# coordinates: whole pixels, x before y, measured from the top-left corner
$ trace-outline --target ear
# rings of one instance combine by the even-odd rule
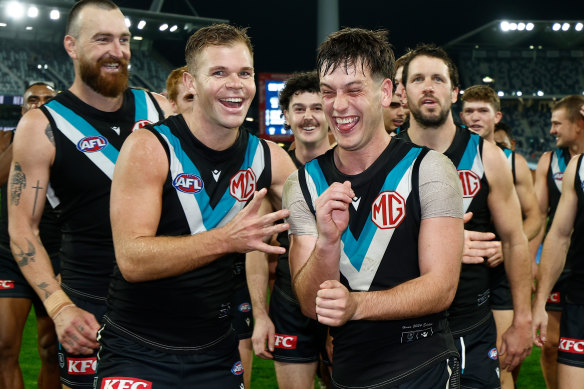
[[[459,88],[457,87],[453,89],[452,98],[451,100],[452,104],[456,103],[458,99],[459,92]]]
[[[501,120],[503,116],[502,112],[499,111],[495,113],[495,123],[498,124]]]
[[[184,72],[183,75],[183,87],[184,85],[186,91],[191,93],[194,95],[192,96],[197,96],[197,92],[194,85],[194,77],[188,72]]]
[[[289,111],[287,110],[283,110],[284,119],[287,125],[288,124],[289,126],[290,122],[290,121],[288,117],[289,113]]]
[[[393,94],[393,85],[392,81],[388,78],[387,78],[382,81],[381,88],[381,103],[382,107],[387,108],[390,106],[392,100]]]
[[[64,46],[67,53],[72,59],[78,59],[77,51],[76,40],[73,36],[69,35],[66,35],[64,39]]]

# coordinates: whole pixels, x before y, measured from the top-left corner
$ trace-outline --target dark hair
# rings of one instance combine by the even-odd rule
[[[380,30],[374,31],[358,28],[345,28],[329,35],[325,41],[318,47],[317,64],[317,69],[319,74],[327,74],[334,71],[340,66],[346,69],[350,66],[356,66],[361,65],[363,72],[368,66],[372,78],[389,79],[393,82],[394,78],[394,55],[391,44],[388,42],[386,30]]]
[[[456,66],[445,50],[432,44],[419,44],[413,51],[409,53],[404,66],[402,80],[405,86],[407,82],[408,73],[410,64],[413,59],[419,56],[425,56],[440,59],[447,65],[450,79],[453,89],[459,86],[459,75]]]
[[[404,54],[397,59],[396,58],[395,64],[395,68],[396,72],[399,67],[403,67],[411,55],[412,54],[412,50],[410,49],[408,49],[405,54]]]
[[[584,96],[580,95],[571,95],[563,98],[553,105],[552,112],[563,108],[566,112],[566,116],[571,123],[573,123],[579,120],[582,120],[582,116],[579,111],[584,103]]]
[[[506,123],[502,121],[499,121],[499,123],[495,124],[494,130],[495,132],[499,130],[501,130],[505,132],[509,138],[510,139],[512,139],[512,131],[511,126]]]
[[[210,26],[204,27],[196,31],[189,39],[185,48],[185,59],[189,72],[193,73],[195,69],[196,58],[201,51],[208,46],[231,46],[237,43],[243,43],[249,50],[253,58],[253,50],[249,36],[247,34],[247,28],[242,28],[236,27],[226,24],[215,24]]]
[[[284,115],[283,111],[289,109],[289,105],[293,96],[304,92],[313,93],[320,93],[319,79],[317,71],[311,71],[309,72],[300,72],[292,74],[290,78],[286,82],[284,87],[279,94],[279,104],[282,112],[282,116]],[[286,129],[290,128],[289,124],[285,123],[284,125]]]
[[[79,27],[77,23],[78,16],[82,9],[89,5],[94,6],[106,10],[119,9],[116,4],[109,0],[81,0],[74,4],[70,11],[67,19],[66,30],[66,35],[69,35],[78,38],[79,34]]]
[[[500,100],[496,92],[490,87],[486,85],[474,85],[464,90],[461,99],[463,103],[477,101],[486,102],[492,105],[496,113],[500,111]]]
[[[45,86],[54,90],[55,89],[54,84],[53,82],[49,81],[34,81],[36,82],[31,82],[26,84],[25,86],[24,93],[29,89],[33,87],[34,86],[40,85]]]
[[[188,71],[186,65],[173,70],[169,75],[166,82],[166,86],[168,98],[168,100],[176,102],[178,95],[178,85],[182,82],[183,74]]]

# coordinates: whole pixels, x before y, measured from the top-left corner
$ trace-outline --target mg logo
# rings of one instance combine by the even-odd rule
[[[231,178],[229,187],[230,193],[234,198],[241,202],[247,201],[251,199],[256,189],[256,177],[252,169],[248,168],[247,170],[240,170]]]
[[[479,191],[481,187],[480,178],[476,173],[471,170],[467,170],[463,169],[464,170],[458,170],[459,177],[462,184],[463,192],[463,198],[473,198]]]
[[[406,213],[405,205],[405,201],[399,193],[394,191],[385,191],[380,193],[373,203],[371,210],[371,218],[377,227],[384,229],[390,229],[398,227],[405,217]]]
[[[152,122],[146,119],[142,120],[140,120],[134,123],[133,127],[131,131],[133,132],[138,129],[144,127],[145,125],[152,124]]]

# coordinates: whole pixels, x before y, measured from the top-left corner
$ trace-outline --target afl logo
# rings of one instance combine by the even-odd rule
[[[202,190],[204,185],[202,180],[199,176],[187,173],[180,173],[173,181],[173,186],[178,190],[185,193],[198,193]]]
[[[148,120],[144,119],[145,120],[140,120],[134,123],[134,124],[131,131],[133,132],[134,131],[143,127],[148,124],[152,124],[152,122]]]
[[[481,188],[480,177],[476,173],[471,170],[467,170],[463,169],[458,171],[459,178],[462,184],[463,192],[463,198],[473,198],[478,193]]]
[[[553,174],[553,179],[556,181],[562,181],[563,179],[563,175],[564,173],[562,172],[558,172]]]
[[[232,368],[231,371],[234,375],[239,375],[243,374],[244,370],[241,361],[239,361],[235,363]]]
[[[492,348],[488,353],[488,357],[493,360],[497,360],[498,358],[498,353],[496,348]]]
[[[78,142],[77,147],[78,150],[87,153],[91,153],[99,151],[106,147],[109,144],[106,138],[102,136],[90,136],[82,139]]]
[[[231,196],[241,202],[247,201],[251,199],[256,189],[256,177],[252,169],[248,168],[247,170],[241,170],[238,172],[231,178],[229,188]]]
[[[245,303],[240,304],[238,308],[240,312],[248,312],[252,310],[251,305],[249,303],[245,302]]]
[[[373,203],[371,210],[371,219],[378,228],[385,229],[390,229],[398,227],[404,219],[406,214],[405,201],[399,193],[394,191],[385,191],[380,193]]]

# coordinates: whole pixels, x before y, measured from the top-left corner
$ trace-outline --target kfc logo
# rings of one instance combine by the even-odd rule
[[[560,303],[561,301],[560,296],[560,292],[552,292],[548,297],[547,302],[550,303]]]
[[[559,348],[558,349],[562,351],[577,354],[584,354],[584,341],[582,340],[565,338],[561,337],[560,340]]]
[[[92,357],[90,358],[67,358],[67,368],[68,374],[75,375],[94,375],[96,372],[97,357]]]
[[[12,280],[0,280],[0,290],[5,289],[14,289],[14,281]]]
[[[387,229],[396,228],[403,220],[406,214],[405,201],[399,193],[394,191],[385,191],[380,193],[373,203],[371,210],[371,219],[375,224],[378,227],[382,229]]]
[[[463,198],[473,198],[479,191],[481,187],[480,178],[476,173],[471,170],[467,170],[463,169],[464,170],[458,170],[459,178],[462,184],[463,192]]]
[[[128,377],[108,377],[103,379],[101,389],[152,389],[152,382]]]
[[[274,346],[275,348],[286,349],[296,349],[297,340],[297,336],[283,335],[279,334],[275,334],[275,342]]]
[[[247,170],[240,170],[231,178],[229,187],[230,193],[234,198],[241,202],[247,201],[251,199],[256,189],[256,177],[252,169],[248,168]]]

